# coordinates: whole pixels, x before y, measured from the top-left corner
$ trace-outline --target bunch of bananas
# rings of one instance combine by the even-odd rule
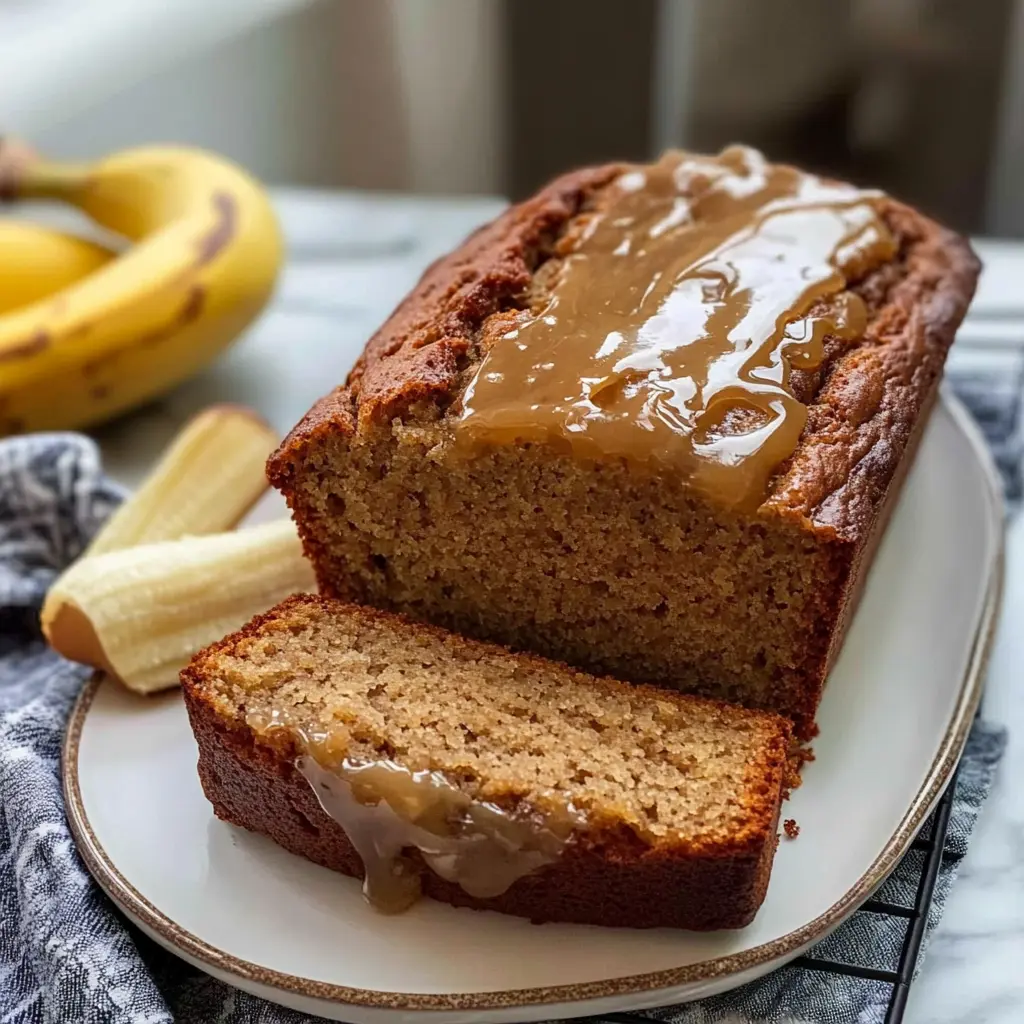
[[[233,164],[201,151],[172,147],[148,147],[120,153],[88,165],[47,162],[16,141],[0,139],[0,200],[56,199],[76,206],[125,245],[116,250],[23,222],[0,220],[0,435],[38,430],[73,429],[99,423],[163,393],[207,366],[252,320],[268,301],[281,264],[283,247],[279,228],[266,194],[255,181]]]

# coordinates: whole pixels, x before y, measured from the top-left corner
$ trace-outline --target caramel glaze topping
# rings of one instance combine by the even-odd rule
[[[623,174],[563,260],[544,308],[523,313],[488,350],[465,393],[455,438],[474,452],[489,444],[547,443],[587,458],[620,457],[683,475],[690,485],[727,506],[754,508],[764,499],[773,472],[794,452],[808,415],[789,386],[791,368],[813,369],[823,361],[826,336],[852,342],[865,333],[867,314],[861,298],[845,290],[848,281],[895,257],[897,244],[875,208],[879,195],[825,180],[786,166],[768,164],[757,151],[733,146],[714,158],[669,152],[657,164]]]
[[[459,884],[469,895],[478,898],[498,897],[520,878],[556,861],[584,818],[573,806],[555,805],[543,814],[513,812],[486,801],[476,800],[457,787],[441,771],[415,771],[387,759],[375,760],[339,757],[339,747],[348,746],[342,730],[311,731],[298,725],[291,714],[276,709],[250,712],[246,721],[259,735],[283,727],[294,736],[303,752],[295,763],[310,785],[324,811],[341,826],[364,863],[364,897],[376,908],[389,914],[405,910],[420,897],[421,871],[406,852],[417,849],[424,863],[443,879]]]

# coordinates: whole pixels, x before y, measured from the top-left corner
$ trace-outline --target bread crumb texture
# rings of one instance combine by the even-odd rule
[[[331,734],[334,756],[359,761],[388,759],[414,770],[439,770],[473,798],[535,810],[568,803],[582,811],[590,831],[628,827],[647,845],[692,853],[728,853],[755,848],[774,832],[790,737],[788,724],[778,716],[585,674],[558,663],[473,641],[393,615],[311,596],[294,597],[196,658],[184,676],[193,698],[210,703],[222,718],[238,723],[276,711],[305,734]],[[288,730],[268,732],[256,742],[295,743]]]

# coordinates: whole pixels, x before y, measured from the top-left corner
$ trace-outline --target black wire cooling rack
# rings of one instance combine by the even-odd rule
[[[881,915],[907,922],[896,969],[859,965],[811,956],[800,956],[780,970],[802,969],[855,978],[870,982],[887,984],[892,988],[883,1024],[898,1024],[902,1021],[926,929],[937,877],[942,863],[959,858],[961,854],[945,847],[956,782],[956,773],[910,849],[924,854],[913,907],[906,907],[876,899],[867,900],[855,913]],[[623,1012],[576,1019],[572,1024],[656,1024],[657,1019],[644,1013]]]
[[[884,1020],[885,1024],[898,1024],[902,1021],[926,929],[937,877],[943,861],[957,859],[961,854],[945,847],[956,782],[956,773],[911,848],[924,854],[913,907],[905,907],[878,900],[867,900],[857,912],[883,915],[906,920],[906,929],[896,970],[867,967],[805,956],[797,958],[788,965],[788,969],[806,969],[890,984],[891,994]]]

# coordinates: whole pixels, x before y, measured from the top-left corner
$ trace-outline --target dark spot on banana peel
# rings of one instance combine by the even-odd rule
[[[84,376],[90,377],[98,373],[105,367],[117,362],[120,356],[119,352],[113,352],[87,361],[82,364],[82,372]]]
[[[184,325],[191,322],[200,316],[205,305],[206,295],[205,289],[199,285],[193,285],[189,290],[186,300],[179,314],[179,325]]]
[[[40,328],[24,341],[13,344],[0,349],[0,362],[13,361],[30,357],[42,351],[48,347],[50,341],[50,337],[47,331]]]
[[[76,338],[83,337],[91,332],[93,324],[87,321],[83,321],[63,333],[66,338]],[[55,314],[58,311],[54,310]]]
[[[189,290],[184,303],[173,322],[167,326],[148,333],[139,337],[136,342],[143,347],[150,347],[172,337],[185,326],[200,316],[205,305],[206,293],[204,287],[194,284]]]
[[[110,389],[108,385],[99,384],[90,388],[89,393],[92,398],[99,400],[101,400],[109,394]]]
[[[15,417],[0,419],[0,435],[9,434],[15,434],[24,432],[26,424],[24,420]]]
[[[136,340],[138,345],[142,347],[151,347],[161,342],[174,332],[170,329],[163,328],[139,336]]]
[[[216,217],[214,225],[209,232],[197,241],[197,265],[202,266],[210,262],[231,242],[237,232],[238,208],[236,198],[224,190],[218,190],[213,194],[212,201]]]

